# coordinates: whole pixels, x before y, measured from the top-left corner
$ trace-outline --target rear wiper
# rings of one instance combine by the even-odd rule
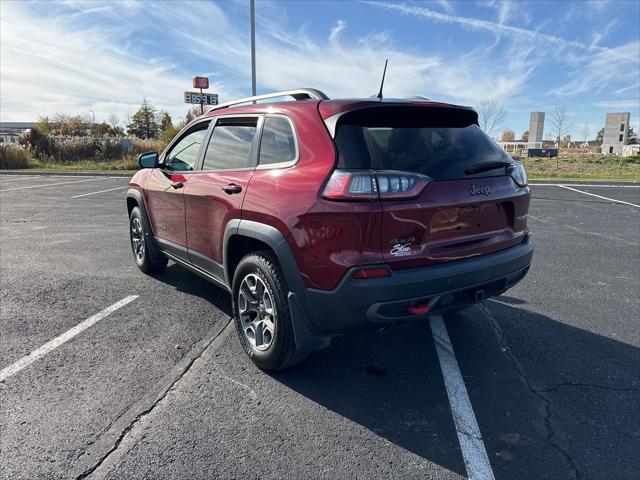
[[[497,161],[495,162],[480,162],[473,165],[469,168],[465,170],[465,175],[470,175],[499,168],[502,168],[512,166],[513,164],[512,162],[504,161]]]

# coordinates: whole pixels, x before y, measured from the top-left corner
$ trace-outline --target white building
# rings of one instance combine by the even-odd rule
[[[32,128],[36,124],[32,122],[0,122],[0,143],[6,143],[19,144],[19,139],[21,135]]]
[[[622,112],[620,113],[607,113],[603,136],[602,153],[604,155],[623,155],[623,148],[627,141],[630,118],[630,112]]]

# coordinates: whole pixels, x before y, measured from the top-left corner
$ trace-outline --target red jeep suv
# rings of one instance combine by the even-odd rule
[[[525,171],[480,130],[474,109],[421,99],[331,99],[316,89],[300,89],[244,99],[220,105],[187,125],[162,153],[145,153],[138,158],[142,169],[131,178],[127,197],[131,244],[136,263],[145,274],[162,271],[170,259],[232,293],[234,321],[241,344],[258,367],[273,371],[295,364],[312,351],[327,346],[333,335],[385,327],[398,322],[423,321],[431,314],[462,307],[502,293],[526,276],[532,257],[527,222],[530,195]],[[296,101],[273,101],[288,96]]]

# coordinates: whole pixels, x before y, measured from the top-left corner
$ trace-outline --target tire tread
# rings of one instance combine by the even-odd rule
[[[308,354],[297,351],[293,330],[291,314],[288,298],[289,291],[277,260],[272,252],[267,250],[261,250],[245,255],[238,264],[236,272],[240,271],[243,264],[248,263],[260,265],[266,272],[275,285],[276,293],[280,299],[283,308],[277,313],[280,317],[280,324],[285,326],[279,334],[283,336],[279,339],[281,341],[279,358],[272,364],[265,366],[259,365],[260,368],[273,371],[282,370],[291,367],[304,360]],[[240,335],[239,323],[236,318],[236,327]],[[236,301],[234,297],[233,301],[235,306]]]

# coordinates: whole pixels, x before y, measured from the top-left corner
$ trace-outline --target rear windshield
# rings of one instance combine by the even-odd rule
[[[472,121],[476,120],[467,112],[462,113],[463,117],[439,116],[430,107],[420,108],[414,107],[400,118],[397,114],[385,115],[384,109],[379,109],[367,116],[361,114],[351,120],[347,116],[338,126],[335,139],[339,154],[338,168],[349,169],[370,169],[407,171],[424,174],[435,180],[451,180],[465,177],[465,170],[479,163],[509,161],[508,155],[496,144]],[[481,175],[497,175],[495,170]]]

